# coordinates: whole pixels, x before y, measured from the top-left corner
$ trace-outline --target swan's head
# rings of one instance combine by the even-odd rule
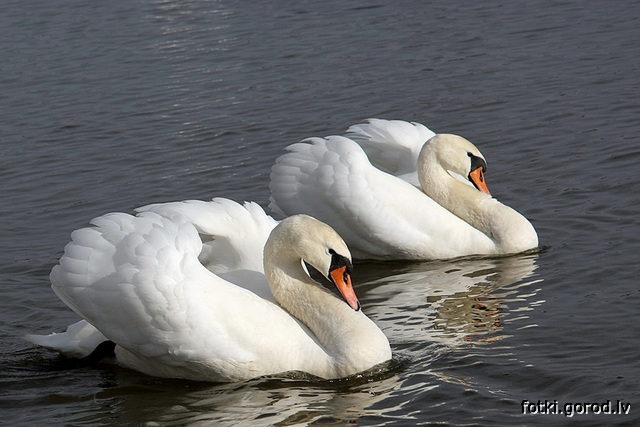
[[[285,246],[290,248],[297,258],[301,259],[313,267],[335,285],[349,306],[357,311],[361,308],[352,286],[351,277],[353,268],[349,249],[343,240],[334,229],[326,224],[307,215],[295,215],[285,219],[273,230],[265,248],[265,260],[269,252],[284,250]]]
[[[485,181],[484,174],[487,168],[487,164],[483,156],[477,148],[469,141],[459,136],[450,134],[438,134],[427,141],[420,154],[421,158],[432,157],[443,168],[451,175],[457,178],[461,177],[469,182],[478,190],[490,195]],[[419,161],[419,164],[429,167],[428,161]]]

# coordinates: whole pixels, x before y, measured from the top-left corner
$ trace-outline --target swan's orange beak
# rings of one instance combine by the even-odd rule
[[[352,286],[350,275],[347,271],[347,266],[342,266],[330,271],[330,276],[332,280],[345,300],[349,305],[353,309],[357,311],[360,310],[360,305]]]
[[[479,190],[487,194],[487,195],[491,195],[486,185],[484,177],[483,168],[479,167],[473,171],[469,173],[469,177],[472,182],[476,187]]]

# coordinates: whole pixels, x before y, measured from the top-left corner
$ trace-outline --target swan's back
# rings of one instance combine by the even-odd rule
[[[270,233],[277,223],[273,218],[265,214],[262,208],[254,202],[246,202],[242,205],[225,198],[216,198],[209,202],[194,200],[149,205],[136,209],[137,212],[155,212],[163,216],[170,218],[181,216],[195,227],[202,241],[203,245],[199,258],[203,265],[216,274],[222,274],[239,270],[263,271],[262,260],[263,247]]]
[[[345,136],[357,142],[365,152],[372,165],[404,180],[419,188],[420,185],[417,174],[418,157],[423,146],[435,133],[420,123],[397,120],[385,120],[372,118],[363,123],[349,127]]]

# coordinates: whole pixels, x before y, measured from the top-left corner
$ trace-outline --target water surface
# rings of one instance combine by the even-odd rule
[[[0,6],[3,41],[0,45],[0,190],[1,296],[0,409],[7,424],[234,424],[242,420],[256,425],[329,423],[369,425],[443,422],[454,425],[489,425],[582,422],[631,425],[639,423],[638,274],[640,190],[637,175],[640,105],[638,3],[588,1],[508,3],[494,1],[458,4],[450,2],[271,2],[267,5],[220,1],[51,2],[9,0]],[[108,211],[128,211],[148,203],[220,196],[268,205],[268,169],[286,145],[310,136],[337,134],[369,117],[419,121],[435,131],[461,134],[479,146],[488,162],[487,182],[494,196],[527,216],[538,230],[543,252],[495,259],[478,258],[418,263],[360,263],[354,278],[363,308],[389,336],[395,359],[381,371],[338,381],[313,381],[287,376],[223,385],[160,380],[109,365],[83,367],[20,339],[26,333],[60,331],[78,318],[51,291],[47,277],[73,230]],[[560,403],[630,402],[630,415],[522,415],[522,401],[556,400]]]

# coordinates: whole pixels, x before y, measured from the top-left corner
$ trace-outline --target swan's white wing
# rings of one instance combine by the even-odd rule
[[[240,287],[233,285],[210,272],[197,260],[202,246],[196,227],[182,216],[165,217],[153,212],[142,212],[136,217],[121,213],[109,214],[92,220],[94,226],[75,231],[63,257],[51,273],[52,288],[65,303],[123,349],[118,356],[125,355],[124,364],[153,375],[215,380],[245,379],[254,368],[263,371],[282,371],[283,356],[269,357],[269,352],[285,347],[292,336],[303,342],[314,343],[295,320],[277,306]]]
[[[243,206],[226,198],[217,198],[209,202],[197,200],[192,200],[148,205],[136,209],[137,212],[155,212],[168,218],[172,218],[179,214],[196,228],[203,243],[202,251],[199,256],[201,262],[216,274],[226,273],[230,271],[246,269],[263,272],[263,249],[267,239],[273,228],[277,225],[277,221],[266,214],[260,206],[253,202],[246,202]]]
[[[264,276],[263,257],[264,246],[273,228],[277,225],[277,221],[267,215],[261,207],[254,202],[245,202],[243,206],[226,198],[216,198],[209,202],[194,200],[156,204],[145,206],[135,210],[139,212],[155,212],[170,219],[179,215],[195,226],[203,243],[199,258],[200,262],[215,274],[237,285],[251,290],[260,296],[274,301]]]
[[[202,242],[202,249],[198,258],[202,264],[215,274],[234,284],[250,290],[261,297],[275,302],[264,274],[264,268],[262,259],[264,247],[271,231],[279,223],[270,216],[255,202],[245,202],[243,206],[231,200],[220,197],[208,202],[197,200],[154,204],[135,209],[139,212],[155,212],[168,218],[179,215],[195,226]]]
[[[417,175],[417,162],[420,151],[425,142],[436,134],[420,123],[397,120],[386,120],[372,118],[361,124],[350,126],[345,136],[355,141],[363,148],[373,165],[410,183],[416,187],[420,187]]]
[[[443,258],[459,256],[462,249],[476,253],[485,246],[494,247],[493,242],[480,232],[446,210],[412,185],[372,166],[361,147],[350,139],[338,136],[323,138],[314,138],[289,146],[286,153],[277,160],[271,171],[271,210],[286,215],[304,213],[314,216],[332,226],[345,240],[356,258]]]
[[[250,290],[266,300],[275,301],[263,273],[263,247],[271,231],[277,223],[274,219],[267,215],[260,206],[250,201],[242,205],[221,197],[209,202],[195,200],[148,205],[137,209],[138,213],[152,211],[170,219],[181,216],[196,228],[203,243],[199,258],[204,265],[219,276],[226,280]],[[25,338],[34,343],[70,356],[79,358],[87,356],[102,342],[106,340],[103,334],[84,319],[69,326],[65,332],[46,335],[29,334]]]

